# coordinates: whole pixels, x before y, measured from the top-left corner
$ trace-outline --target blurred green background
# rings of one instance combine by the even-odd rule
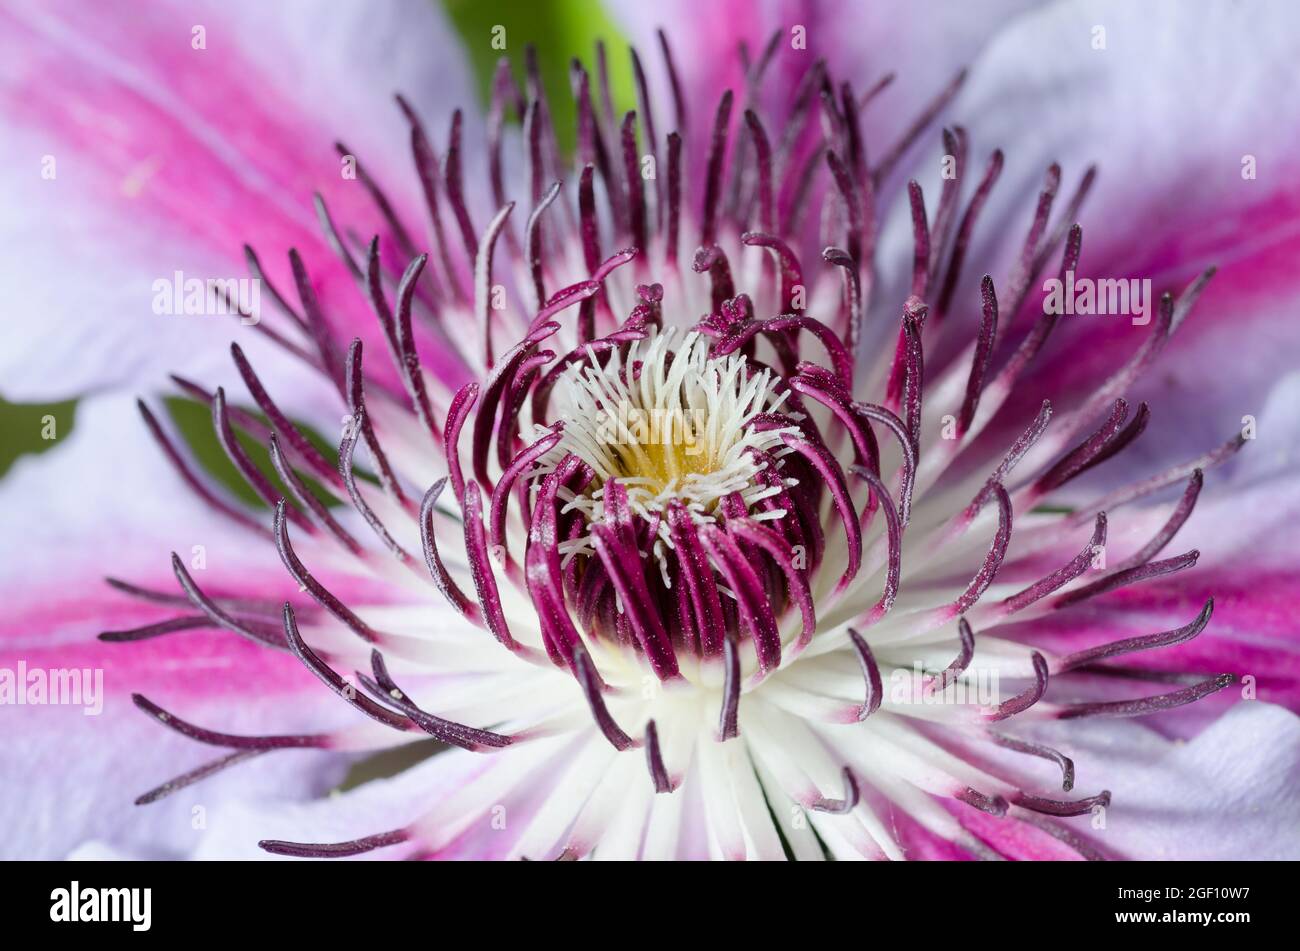
[[[557,104],[552,113],[561,147],[570,151],[574,141],[574,119],[567,105],[571,100],[568,71],[572,57],[580,57],[594,77],[596,39],[603,39],[607,48],[612,95],[619,113],[635,107],[627,45],[599,2],[592,0],[540,0],[485,3],[481,0],[440,0],[452,27],[458,31],[479,84],[480,107],[486,107],[496,63],[502,55],[508,56],[522,86],[524,48],[530,44],[537,48],[543,80],[550,102]],[[6,401],[4,381],[0,380],[0,478],[24,455],[41,452],[59,444],[75,428],[76,400],[45,404],[17,404]],[[200,465],[242,498],[257,505],[257,499],[238,476],[216,442],[206,407],[183,398],[171,398],[165,403],[175,426],[182,434]],[[493,49],[492,40],[495,26],[505,27],[506,50]],[[57,438],[50,440],[42,437],[45,416],[54,416]],[[254,446],[248,445],[260,465],[265,462]]]

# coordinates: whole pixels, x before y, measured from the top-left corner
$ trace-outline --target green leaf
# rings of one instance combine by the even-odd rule
[[[442,0],[443,5],[461,37],[477,77],[483,109],[490,102],[491,82],[499,58],[508,56],[522,85],[525,46],[535,45],[560,149],[570,153],[575,145],[576,124],[569,81],[569,66],[573,57],[581,58],[593,77],[593,96],[600,109],[596,86],[595,41],[603,39],[607,52],[611,92],[618,115],[635,108],[635,95],[627,43],[599,3],[589,0],[538,0],[528,3],[491,4],[476,0]],[[494,36],[499,47],[503,38],[504,49],[494,48]]]
[[[72,431],[75,422],[76,400],[71,400],[57,403],[27,404],[10,403],[0,398],[0,476],[4,475],[21,456],[44,451],[56,445]]]
[[[255,508],[267,508],[266,504],[249,485],[228,457],[217,438],[213,427],[210,407],[197,400],[175,396],[165,398],[164,402],[173,423],[199,467],[243,502]],[[236,438],[252,462],[287,499],[290,495],[271,463],[269,450],[236,427]],[[297,426],[331,463],[337,463],[337,451],[321,435],[302,423],[295,421]],[[339,505],[340,501],[313,478],[300,472],[304,484],[326,506]],[[265,417],[250,407],[239,407],[265,422]],[[358,477],[366,477],[359,470]]]

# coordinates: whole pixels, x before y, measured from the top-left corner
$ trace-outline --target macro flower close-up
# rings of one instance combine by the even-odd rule
[[[469,0],[101,3],[59,0],[0,7],[4,333],[0,356],[0,855],[8,859],[921,860],[1300,860],[1300,425],[1300,69],[1300,8],[1278,2],[628,2],[474,3]]]

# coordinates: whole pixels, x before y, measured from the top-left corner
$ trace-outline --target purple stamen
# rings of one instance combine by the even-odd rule
[[[856,367],[859,358],[860,336],[860,326],[862,318],[861,282],[859,274],[858,264],[847,252],[839,248],[829,247],[823,250],[823,258],[826,262],[841,268],[843,273],[844,293],[847,304],[847,311],[842,340]]]
[[[855,412],[884,425],[891,431],[897,440],[903,455],[903,473],[900,489],[898,512],[901,525],[906,526],[910,518],[911,501],[915,480],[917,459],[913,442],[904,424],[897,416],[880,406],[868,403],[852,402],[852,407]]]
[[[1015,817],[1021,821],[1041,830],[1069,847],[1087,861],[1106,861],[1107,857],[1092,845],[1082,839],[1071,830],[1039,814],[1029,811]]]
[[[955,794],[954,798],[971,806],[981,811],[997,817],[1005,816],[1009,807],[1008,801],[999,795],[989,796],[969,787]]]
[[[847,766],[842,769],[845,792],[844,798],[839,800],[824,798],[820,798],[810,804],[809,808],[815,811],[838,815],[846,815],[852,812],[860,800],[860,790],[858,782],[851,769]]]
[[[800,264],[796,255],[789,245],[778,237],[761,232],[747,232],[741,235],[742,242],[747,246],[765,247],[772,251],[780,271],[780,308],[785,313],[792,313],[796,310],[795,305],[796,288],[803,286],[804,281]],[[846,386],[852,381],[852,367],[846,357],[844,363],[836,363],[837,371],[843,374],[847,369]],[[820,338],[828,336],[838,344],[838,340],[828,329],[824,332],[812,330]],[[799,325],[800,329],[813,329],[810,323]],[[834,354],[840,351],[834,351],[832,357],[834,362]]]
[[[671,50],[666,34],[662,29],[658,29],[656,33],[670,83],[675,110],[675,123],[677,130],[684,133],[688,126],[688,117],[685,99],[675,66]]]
[[[1057,609],[1133,584],[1195,566],[1200,554],[1198,550],[1192,550],[1182,555],[1158,561],[1154,561],[1116,572],[1091,584],[1066,593],[1058,597],[1052,606]]]
[[[705,657],[714,655],[724,648],[724,625],[720,598],[709,561],[700,541],[697,527],[680,500],[673,500],[667,508],[668,524],[678,556],[682,579],[688,591],[700,637],[701,650]]]
[[[931,243],[933,252],[930,256],[927,286],[934,286],[948,245],[951,228],[954,222],[961,184],[966,173],[968,142],[966,130],[959,125],[951,129],[943,129],[941,135],[946,156],[952,156],[954,162],[953,175],[944,177],[939,202],[931,229]]]
[[[1097,806],[1104,808],[1109,807],[1111,800],[1110,790],[1104,790],[1097,795],[1078,800],[1059,800],[1039,797],[1018,791],[1011,799],[1012,804],[1037,812],[1058,817],[1071,817],[1089,814]]]
[[[682,138],[678,132],[671,132],[668,137],[667,169],[668,219],[665,247],[667,265],[671,270],[677,267],[680,222],[680,211],[682,203],[681,174],[682,162],[681,158]]]
[[[411,151],[439,254],[439,260],[458,301],[464,303],[467,297],[460,273],[452,261],[437,197],[438,185],[440,177],[437,158],[421,122],[404,98],[399,95],[396,100],[405,115],[411,128]]]
[[[137,407],[155,441],[181,477],[198,496],[212,508],[239,523],[259,533],[266,533],[266,527],[218,497],[199,480],[167,436],[158,420],[142,400],[137,399]]]
[[[862,467],[855,467],[852,471],[871,485],[872,490],[879,501],[886,520],[887,544],[887,571],[883,592],[877,603],[865,616],[865,622],[873,623],[890,611],[898,593],[901,575],[901,550],[902,524],[894,503],[882,481],[871,471]]]
[[[265,287],[279,309],[292,318],[304,332],[310,332],[307,321],[291,306],[267,276],[253,248],[246,243],[243,247],[246,263],[253,279],[259,281],[261,285]]]
[[[718,202],[720,198],[721,183],[733,97],[732,90],[726,90],[722,96],[715,117],[707,164],[703,202],[700,244],[705,246],[714,244]]]
[[[636,744],[629,735],[620,728],[610,713],[602,695],[603,686],[594,665],[585,649],[578,647],[574,651],[574,671],[590,707],[597,726],[615,749],[621,752],[633,748]]]
[[[283,609],[284,634],[291,650],[317,678],[350,705],[379,722],[400,731],[408,731],[413,725],[407,717],[393,713],[357,691],[355,687],[326,664],[303,640],[297,626],[293,608],[290,603],[285,602]]]
[[[398,483],[397,478],[376,436],[365,407],[362,361],[362,341],[356,337],[349,346],[345,368],[345,388],[347,404],[354,421],[349,430],[352,445],[348,450],[348,467],[358,432],[364,438],[373,461],[376,467],[381,485],[386,493],[398,504],[409,510],[410,506]],[[350,482],[350,474],[343,471],[344,463],[340,458],[339,469],[346,485]],[[353,489],[349,483],[350,494]]]
[[[541,308],[547,300],[543,280],[543,262],[542,258],[543,246],[541,224],[543,215],[560,194],[562,183],[557,181],[548,189],[529,216],[526,228],[525,259],[528,263],[537,307]]]
[[[449,140],[444,169],[444,184],[448,199],[460,231],[468,262],[472,265],[477,255],[478,243],[463,194],[461,162],[461,134],[463,118],[460,109],[453,111],[450,127]]]
[[[1044,186],[1039,195],[1034,215],[1020,255],[1005,288],[1008,292],[1007,299],[1011,305],[1006,311],[1013,321],[1029,290],[1030,283],[1036,275],[1035,262],[1041,239],[1049,220],[1051,209],[1061,181],[1061,170],[1059,164],[1052,162],[1046,173]]]
[[[260,736],[235,735],[211,730],[196,725],[177,717],[138,693],[132,693],[132,700],[137,707],[157,720],[165,726],[191,739],[204,744],[234,749],[263,751],[293,748],[325,749],[330,747],[331,734],[291,734]]]
[[[1074,787],[1075,769],[1073,761],[1068,757],[1049,747],[990,731],[988,734],[995,744],[1004,748],[1050,761],[1056,764],[1062,771],[1062,790],[1068,792]]]
[[[1072,231],[1076,228],[1080,209],[1096,178],[1097,169],[1095,165],[1087,168],[1084,175],[1067,205],[1064,212],[1050,236],[1041,246],[1036,256],[1032,270],[1034,274],[1040,272],[1046,261],[1061,244],[1063,239],[1070,240],[1067,236],[1067,229]]]
[[[758,228],[762,231],[769,231],[775,226],[774,213],[771,146],[760,119],[752,109],[747,109],[744,116],[747,129],[755,150],[755,160],[758,171]]]
[[[849,257],[859,263],[870,261],[874,253],[874,234],[870,219],[864,220],[862,208],[866,207],[870,212],[870,202],[863,203],[859,197],[859,188],[840,156],[832,150],[826,150],[826,160],[847,216],[847,227],[846,244]],[[811,182],[810,178],[800,183],[799,195],[805,194],[807,187]],[[809,172],[816,171],[817,162],[811,159],[807,168]],[[786,226],[787,232],[793,232],[795,223],[792,219]],[[802,199],[798,197],[793,205],[796,209],[802,205]],[[868,176],[863,183],[871,182]]]
[[[427,254],[411,260],[398,285],[397,331],[398,335],[397,342],[403,376],[417,413],[436,446],[441,441],[442,435],[427,392],[419,355],[415,345],[412,324],[412,293],[427,259]]]
[[[780,567],[786,578],[788,596],[797,603],[800,608],[803,624],[799,642],[804,645],[811,640],[816,628],[815,609],[808,579],[804,571],[795,566],[792,547],[780,533],[762,524],[742,519],[728,521],[726,527],[728,532],[739,537],[743,541],[763,549]]]
[[[880,670],[865,639],[854,628],[849,628],[848,633],[862,670],[866,687],[865,699],[857,714],[857,720],[862,721],[879,709],[882,703],[884,695]]]
[[[782,441],[806,459],[825,481],[830,490],[846,536],[848,551],[846,568],[837,586],[842,591],[857,573],[861,565],[862,545],[861,528],[848,489],[843,472],[834,456],[822,445],[806,439],[801,439],[789,434],[782,434]]]
[[[325,528],[337,540],[354,555],[360,556],[365,552],[361,544],[337,522],[323,503],[303,482],[296,472],[290,467],[281,450],[277,434],[272,432],[269,439],[269,453],[274,468],[296,503],[310,513],[316,524]]]
[[[889,149],[872,171],[873,185],[878,188],[904,154],[955,96],[967,76],[967,70],[962,69],[926,107],[900,137],[899,141]]]
[[[1208,470],[1232,458],[1246,443],[1245,437],[1239,433],[1226,443],[1190,462],[1172,467],[1163,472],[1115,491],[1077,514],[1074,519],[1085,519],[1098,509],[1111,509],[1146,496],[1188,478],[1197,470]]]
[[[447,481],[447,476],[435,482],[426,493],[421,504],[419,518],[423,550],[425,561],[436,586],[450,604],[460,613],[475,624],[482,624],[482,616],[477,605],[466,596],[445,568],[437,548],[433,527],[434,507]]]
[[[212,406],[213,426],[219,443],[228,457],[246,481],[266,504],[273,505],[281,498],[281,494],[249,458],[238,441],[231,426],[226,409],[224,389],[219,387],[216,392]],[[288,517],[298,526],[308,533],[315,534],[318,529],[295,508],[288,508]]]
[[[369,174],[365,163],[358,161],[355,164],[357,179],[374,203],[402,250],[409,258],[419,253],[388,198]],[[341,157],[356,156],[354,152],[341,142],[335,142],[335,149]]]
[[[1000,483],[991,483],[991,493],[998,506],[998,526],[988,552],[979,570],[967,588],[952,606],[955,613],[960,614],[968,610],[982,595],[993,581],[1006,554],[1012,531],[1012,508],[1009,496]]]
[[[378,633],[328,590],[318,582],[298,557],[292,546],[288,535],[285,503],[281,500],[276,506],[273,528],[278,552],[287,569],[298,585],[323,607],[369,644],[380,641]]]
[[[301,459],[311,466],[317,476],[332,485],[341,485],[339,475],[334,466],[280,409],[267,392],[244,353],[237,343],[231,343],[231,355],[246,387],[261,411],[266,415],[275,431],[283,435],[289,445]]]
[[[526,177],[530,184],[529,198],[535,205],[541,196],[545,170],[542,152],[542,136],[544,129],[544,122],[542,116],[542,106],[539,100],[532,100],[527,107],[524,116],[522,134],[526,146],[525,153]]]
[[[998,323],[998,304],[991,276],[985,275],[981,283],[982,317],[964,398],[958,419],[957,432],[959,438],[968,431],[974,419],[991,360]]]
[[[636,140],[636,112],[627,112],[621,127],[621,142],[623,154],[629,225],[629,235],[633,245],[640,248],[647,247],[647,231],[644,186]]]
[[[213,627],[213,622],[206,616],[184,616],[170,619],[131,629],[104,631],[97,635],[99,640],[114,643],[127,642],[149,639],[179,631]]]
[[[940,318],[948,312],[966,255],[975,224],[984,205],[1001,172],[1003,165],[1003,153],[996,149],[992,154],[984,176],[971,199],[963,216],[955,238],[944,283],[938,299],[937,312]]]
[[[451,402],[444,431],[444,452],[448,462],[449,474],[456,500],[462,502],[465,492],[465,483],[462,469],[459,460],[459,445],[461,431],[478,399],[479,387],[477,383],[467,383],[457,391]]]
[[[1237,681],[1236,674],[1221,674],[1182,689],[1165,694],[1130,700],[1084,703],[1062,706],[1054,713],[1057,719],[1070,719],[1082,717],[1125,717],[1140,716],[1174,708],[1194,702],[1219,691]]]
[[[658,169],[657,138],[648,86],[641,61],[635,48],[630,46],[629,52],[636,90],[638,110],[641,117],[644,134],[644,141],[654,167]],[[655,191],[656,227],[662,229],[664,221],[663,201],[660,176],[655,175]]]
[[[471,573],[481,608],[490,632],[509,650],[516,651],[520,646],[511,635],[505,618],[495,577],[490,560],[483,523],[480,491],[477,483],[472,481],[467,483],[462,501],[465,545]]]
[[[1002,611],[1007,615],[1024,609],[1062,587],[1082,574],[1091,566],[1097,553],[1105,544],[1108,524],[1105,513],[1099,513],[1096,518],[1094,532],[1089,542],[1077,556],[1064,566],[1021,591],[1004,599],[1000,606]]]
[[[735,297],[735,290],[729,262],[724,252],[715,244],[697,250],[692,265],[692,270],[698,273],[708,272],[711,283],[711,298],[713,314],[721,312],[725,302]]]
[[[908,192],[913,230],[914,256],[911,295],[918,298],[925,298],[930,267],[931,246],[929,229],[921,186],[914,179],[908,182]]]
[[[1049,673],[1047,661],[1040,652],[1034,651],[1031,656],[1035,679],[1035,684],[1023,692],[999,705],[994,712],[986,715],[986,719],[991,722],[1001,721],[1029,709],[1041,699],[1047,688]]]
[[[931,686],[934,692],[942,692],[958,680],[970,664],[974,654],[975,644],[974,633],[965,617],[958,617],[958,629],[960,645],[958,656],[936,677],[931,679]]]
[[[218,626],[243,636],[261,645],[282,649],[287,646],[278,628],[250,619],[235,618],[202,592],[187,571],[177,554],[172,552],[172,571],[191,602]]]
[[[1124,639],[1073,653],[1066,656],[1058,663],[1058,672],[1069,671],[1094,662],[1133,652],[1178,645],[1191,640],[1200,634],[1208,624],[1213,611],[1214,602],[1212,598],[1207,600],[1201,611],[1195,619],[1186,625],[1166,632]]]
[[[133,803],[138,806],[151,804],[198,782],[227,768],[264,754],[268,750],[258,749],[241,749],[202,765],[173,778],[136,798]]]
[[[354,464],[355,450],[359,434],[364,431],[364,418],[361,413],[352,417],[346,426],[339,452],[339,470],[342,476],[346,490],[354,506],[377,536],[400,563],[407,563],[411,557],[394,538],[361,494],[355,477]]]
[[[726,637],[723,646],[725,673],[723,692],[723,702],[720,713],[719,724],[719,741],[725,741],[736,738],[739,734],[738,723],[738,711],[741,693],[741,674],[739,649],[734,638]]]
[[[496,242],[515,206],[515,202],[509,202],[499,210],[489,224],[475,258],[474,271],[475,275],[474,294],[476,318],[480,341],[480,355],[486,368],[491,369],[494,365],[491,318],[492,312],[492,275]]]
[[[369,275],[364,274],[337,229],[323,197],[317,192],[312,195],[319,222],[330,247],[352,275],[355,281],[371,294],[373,300],[378,278],[378,266],[372,267]],[[379,239],[376,234],[370,245],[370,257],[377,266],[378,260],[377,248]]]
[[[1043,494],[1059,487],[1095,464],[1106,446],[1114,440],[1122,429],[1128,410],[1128,404],[1123,398],[1115,400],[1109,415],[1099,428],[1066,455],[1036,481],[1035,490],[1037,494]]]
[[[410,839],[410,833],[403,828],[344,842],[334,843],[303,843],[278,840],[261,840],[258,844],[260,848],[273,854],[303,858],[339,858],[363,854],[381,848],[405,842]]]
[[[289,258],[297,292],[305,315],[310,335],[317,350],[324,373],[342,395],[346,396],[344,385],[344,372],[333,336],[322,311],[308,272],[297,250],[290,249]]]
[[[646,725],[644,742],[648,767],[656,793],[672,793],[674,789],[671,779],[668,774],[662,755],[655,721],[651,718]]]
[[[678,664],[670,639],[648,590],[642,571],[640,553],[607,525],[593,525],[591,529],[593,545],[622,603],[623,617],[627,618],[655,674],[662,680],[678,677]]]
[[[1203,471],[1197,468],[1192,474],[1184,493],[1169,519],[1149,542],[1133,555],[1116,566],[1115,570],[1122,570],[1146,564],[1170,542],[1190,516],[1194,508],[1203,484]]]
[[[1009,388],[1015,383],[1046,342],[1057,322],[1059,315],[1044,311],[998,375],[996,381]],[[1082,230],[1076,223],[1070,230],[1063,256],[1059,277],[1064,280],[1066,274],[1076,269],[1081,251],[1082,239]],[[1015,310],[1008,311],[1014,316]]]
[[[511,745],[514,741],[513,737],[471,727],[430,714],[416,705],[404,691],[400,689],[390,675],[381,653],[376,649],[370,653],[374,680],[358,672],[358,679],[376,698],[406,714],[423,731],[443,742],[473,752],[479,752],[485,748],[498,749]]]

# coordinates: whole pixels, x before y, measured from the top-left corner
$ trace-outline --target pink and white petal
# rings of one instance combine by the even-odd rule
[[[1229,487],[1205,500],[1162,556],[1198,549],[1201,558],[1193,569],[1114,591],[1023,624],[1003,626],[990,633],[1022,640],[1057,653],[1069,653],[1127,638],[1176,629],[1192,621],[1211,597],[1214,601],[1213,614],[1204,632],[1189,642],[1163,649],[1130,653],[1107,663],[1124,667],[1164,672],[1233,673],[1249,678],[1259,698],[1300,711],[1300,643],[1297,639],[1295,619],[1300,613],[1300,574],[1291,527],[1300,516],[1300,489],[1291,477],[1283,476],[1231,491]],[[1127,534],[1141,545],[1167,519],[1168,507],[1138,514]]]
[[[309,801],[291,801],[283,797],[250,795],[222,803],[199,842],[194,858],[216,860],[281,858],[259,848],[258,843],[267,839],[306,843],[346,842],[404,827],[499,764],[492,757],[448,749],[385,779],[374,779],[348,791]],[[489,818],[483,822],[482,854],[461,856],[468,858],[500,858],[509,850],[511,822],[494,829]],[[362,854],[357,858],[377,860],[411,858],[421,854],[421,844],[415,839]]]
[[[62,858],[89,840],[145,858],[185,858],[192,854],[211,815],[224,801],[249,797],[290,801],[321,795],[341,781],[348,761],[335,753],[295,749],[253,759],[148,805],[136,806],[134,800],[151,789],[231,752],[201,745],[165,728],[135,707],[129,695],[136,691],[201,726],[239,734],[316,732],[340,725],[339,704],[322,710],[316,700],[327,695],[306,671],[221,633],[190,632],[183,636],[137,647],[105,644],[0,651],[0,667],[9,671],[80,672],[82,686],[100,683],[103,690],[80,695],[81,704],[2,706],[0,712],[5,738],[0,744],[1,818],[9,831],[0,850],[7,859]]]
[[[1091,816],[1060,821],[1113,856],[1128,858],[1174,860],[1293,860],[1300,856],[1300,800],[1293,794],[1300,777],[1300,718],[1280,707],[1262,702],[1240,703],[1189,742],[1170,742],[1129,721],[1073,721],[1068,728],[1044,731],[1042,738],[1076,760],[1081,787],[1112,790],[1112,804],[1104,811],[1104,829]]]
[[[328,247],[311,208],[311,193],[321,190],[336,217],[364,237],[386,231],[358,179],[344,180],[333,142],[343,139],[401,208],[420,208],[393,92],[402,90],[429,119],[441,122],[473,89],[464,60],[436,5],[409,0],[379,7],[302,2],[289,5],[213,4],[198,8],[156,3],[125,18],[97,4],[80,2],[7,9],[2,17],[13,52],[0,67],[0,113],[10,145],[4,181],[19,191],[6,206],[24,211],[8,221],[1,240],[32,263],[12,275],[6,305],[29,319],[11,323],[0,372],[9,399],[46,400],[177,371],[212,380],[232,377],[224,347],[232,335],[248,344],[257,334],[229,317],[163,317],[153,312],[153,281],[171,281],[176,271],[200,280],[246,277],[241,246],[254,244],[278,288],[294,301],[285,251],[299,248],[330,320],[339,332],[379,341],[368,306]],[[194,30],[202,27],[206,48],[193,49]],[[47,157],[54,160],[55,178],[41,179]],[[274,310],[263,293],[264,318]]]
[[[1292,263],[1300,252],[1300,172],[1290,136],[1292,104],[1297,98],[1295,6],[1284,2],[1218,6],[1191,15],[1175,1],[1146,4],[1064,2],[1041,7],[996,38],[974,65],[970,82],[951,111],[970,126],[975,141],[1006,150],[1007,166],[984,216],[986,228],[970,259],[988,263],[966,269],[956,300],[976,301],[981,273],[1005,276],[1028,226],[1032,203],[1049,163],[1062,162],[1067,195],[1088,164],[1097,163],[1100,174],[1081,215],[1084,237],[1079,277],[1150,278],[1154,295],[1180,291],[1209,266],[1220,270],[1152,369],[1123,395],[1152,403],[1153,423],[1135,445],[1106,467],[1112,475],[1193,456],[1223,442],[1239,428],[1242,415],[1260,413],[1271,385],[1300,359],[1300,329],[1290,315],[1300,290]],[[1063,317],[1050,344],[997,421],[1009,433],[1048,396],[1060,412],[1091,391],[1141,345],[1155,325],[1135,325],[1131,316]],[[1010,338],[1017,339],[1039,305],[1034,293]],[[1056,276],[1053,261],[1043,277]]]
[[[251,789],[291,798],[322,791],[338,779],[341,761],[330,753],[295,751],[260,758],[149,807],[135,807],[132,800],[152,787],[222,755],[218,748],[201,746],[161,726],[136,708],[130,696],[138,691],[182,718],[228,733],[324,732],[357,720],[290,655],[262,648],[224,631],[188,629],[156,639],[114,644],[95,639],[105,629],[128,629],[192,611],[131,599],[103,583],[108,573],[163,592],[178,592],[168,559],[169,549],[184,553],[189,564],[194,544],[204,546],[207,569],[193,571],[207,590],[281,601],[298,593],[276,561],[270,541],[215,519],[192,501],[145,434],[128,399],[108,397],[83,401],[75,430],[47,453],[21,460],[0,486],[0,561],[6,612],[0,631],[0,667],[9,672],[83,670],[86,684],[103,683],[93,703],[1,706],[5,740],[0,746],[0,777],[26,777],[23,794],[0,797],[5,825],[14,832],[3,845],[7,855],[57,858],[90,838],[117,848],[180,857],[196,844],[190,811]],[[82,713],[86,705],[101,709],[96,715]]]
[[[1300,615],[1300,567],[1292,527],[1300,518],[1300,486],[1295,478],[1294,449],[1300,433],[1296,408],[1300,399],[1300,374],[1293,373],[1278,382],[1269,403],[1256,421],[1256,438],[1244,445],[1236,469],[1209,471],[1195,509],[1159,558],[1193,550],[1201,552],[1195,568],[1114,591],[1022,624],[1004,625],[987,633],[1019,640],[1062,655],[1120,640],[1180,628],[1196,617],[1208,599],[1214,598],[1213,614],[1204,632],[1189,642],[1167,648],[1131,653],[1106,663],[1160,672],[1233,673],[1249,678],[1257,698],[1300,711],[1300,646],[1294,619]],[[1172,499],[1113,511],[1108,522],[1107,560],[1113,567],[1146,544],[1166,523],[1179,495]],[[1212,708],[1241,695],[1238,688],[1207,704]]]

